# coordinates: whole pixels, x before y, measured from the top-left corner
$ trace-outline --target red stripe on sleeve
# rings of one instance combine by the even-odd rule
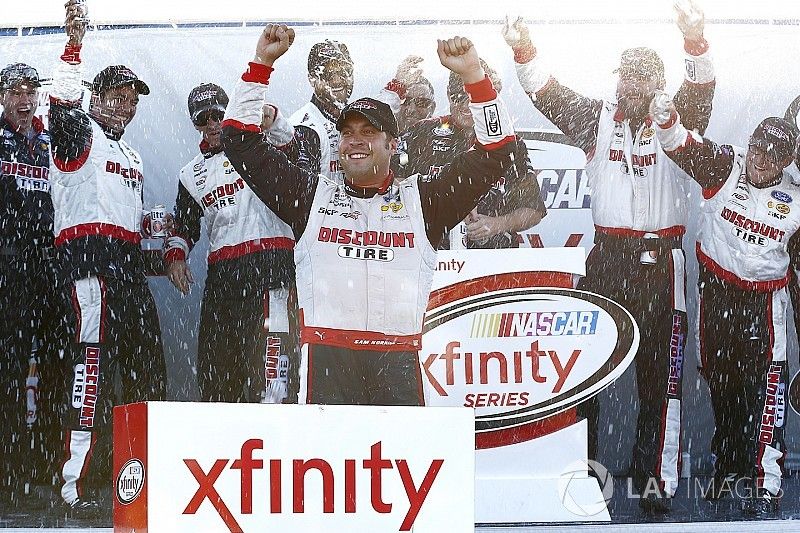
[[[465,89],[470,96],[471,103],[484,103],[496,99],[497,93],[491,81],[487,75],[484,79],[478,82],[470,84],[465,84]]]
[[[250,62],[248,65],[248,69],[243,74],[241,79],[246,82],[253,82],[265,84],[268,84],[270,76],[273,71],[273,67],[258,63]]]

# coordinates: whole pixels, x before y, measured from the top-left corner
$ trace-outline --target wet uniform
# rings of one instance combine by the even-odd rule
[[[747,180],[745,166],[747,149],[717,144],[710,140],[691,137],[681,149],[667,154],[696,179],[703,189],[704,201],[696,250],[700,266],[698,330],[702,374],[709,384],[716,426],[712,442],[712,452],[716,455],[715,471],[722,476],[732,473],[758,480],[758,486],[776,497],[780,491],[786,447],[784,436],[787,417],[787,321],[789,301],[788,284],[791,278],[790,265],[800,260],[800,212],[793,203],[800,199],[800,189],[785,170],[774,183],[757,188]]]
[[[433,180],[426,176],[414,176],[398,184],[391,175],[380,188],[362,188],[310,173],[289,163],[283,154],[263,142],[258,134],[249,131],[258,119],[271,69],[250,63],[250,69],[239,82],[223,123],[225,150],[235,167],[256,193],[275,213],[292,227],[297,241],[295,254],[302,340],[305,344],[301,376],[301,403],[324,403],[424,405],[418,354],[423,314],[426,307],[435,263],[435,246],[445,231],[461,221],[510,164],[510,144],[515,138],[507,115],[488,79],[468,87],[479,104],[472,104],[480,143],[494,143],[489,151],[479,148],[458,157]],[[495,106],[500,118],[490,138],[482,110]]]
[[[586,261],[586,274],[578,287],[611,298],[630,311],[640,328],[641,340],[635,362],[638,387],[639,409],[631,467],[635,486],[641,493],[652,478],[669,497],[677,490],[680,455],[681,400],[681,374],[687,327],[685,296],[685,256],[681,247],[687,216],[687,176],[664,153],[655,136],[654,126],[648,118],[635,129],[613,102],[589,99],[560,84],[535,59],[515,65],[520,82],[538,109],[587,154],[586,172],[592,192],[591,205],[595,231],[595,245]],[[686,126],[704,131],[710,116],[714,87],[713,71],[706,42],[686,43],[685,80],[674,98]],[[578,406],[589,420],[590,458],[597,457],[597,399]],[[640,259],[644,251],[652,251],[656,258],[653,263],[643,264]]]
[[[66,457],[61,471],[64,482],[61,493],[67,503],[83,498],[87,477],[94,483],[105,483],[109,475],[111,410],[112,404],[165,399],[165,365],[157,310],[146,281],[144,257],[140,246],[141,234],[143,170],[140,155],[119,138],[109,134],[80,107],[82,91],[82,68],[76,50],[67,49],[57,72],[51,97],[49,120],[52,144],[51,190],[54,207],[55,244],[59,252],[66,295],[71,310],[68,317],[72,342],[67,348],[67,357],[72,368],[66,421]],[[113,379],[117,372],[121,380],[121,398],[115,398]]]
[[[290,342],[287,303],[289,291],[294,282],[293,236],[289,227],[264,206],[234,169],[220,147],[214,151],[204,141],[200,146],[201,152],[181,170],[176,201],[175,235],[167,239],[164,256],[167,261],[184,260],[200,237],[201,219],[205,216],[209,241],[208,268],[201,313],[198,344],[198,381],[202,401],[262,401],[265,388],[265,363],[270,362],[269,372],[280,372],[277,359],[264,360],[269,345],[284,355],[297,348],[295,342]]]

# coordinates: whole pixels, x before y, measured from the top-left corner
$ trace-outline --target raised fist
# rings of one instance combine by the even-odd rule
[[[68,38],[68,42],[70,46],[80,46],[87,29],[89,20],[88,15],[88,10],[84,0],[68,0],[65,4],[65,28]]]
[[[282,55],[289,49],[293,42],[295,37],[295,33],[293,29],[283,25],[268,24],[260,35],[257,45],[255,55],[254,62],[270,66]]]
[[[441,64],[461,77],[465,84],[476,83],[484,79],[485,74],[475,47],[469,39],[457,36],[450,39],[444,40],[437,40],[437,51]]]

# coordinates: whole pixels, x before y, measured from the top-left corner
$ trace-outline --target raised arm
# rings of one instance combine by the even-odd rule
[[[81,100],[83,92],[80,53],[87,25],[87,13],[85,5],[75,0],[69,0],[66,4],[66,13],[65,26],[68,40],[61,58],[61,62],[57,69],[50,97],[49,124],[53,162],[60,171],[67,172],[78,170],[87,160],[92,141],[92,130],[89,117],[81,107]]]
[[[675,4],[677,14],[676,23],[684,37],[685,65],[684,80],[674,99],[677,110],[685,127],[703,134],[707,128],[712,109],[712,102],[715,90],[715,75],[708,44],[704,37],[704,14],[697,4],[692,0],[683,0]]]
[[[467,216],[480,199],[513,163],[511,156],[516,138],[510,117],[503,102],[498,96],[490,80],[483,71],[475,48],[467,38],[455,38],[438,42],[438,52],[441,64],[461,76],[471,100],[470,109],[473,115],[476,138],[476,148],[455,157],[452,163],[444,167],[436,179],[428,180],[422,177],[419,186],[427,234],[431,243],[436,247],[443,235]]]
[[[294,31],[286,26],[268,25],[260,35],[253,61],[237,83],[223,123],[223,142],[226,154],[236,170],[261,200],[284,221],[291,226],[297,240],[302,235],[308,220],[309,212],[319,177],[291,163],[284,154],[269,143],[261,133],[262,109],[274,61],[288,50],[294,38]]]
[[[571,138],[587,154],[593,150],[597,131],[602,101],[588,98],[559,83],[551,74],[537,54],[537,50],[531,38],[528,27],[521,17],[512,22],[507,17],[503,30],[504,39],[512,49],[518,78],[523,89],[540,112],[566,135]]]
[[[658,92],[650,105],[650,114],[657,126],[656,134],[661,146],[668,156],[701,186],[705,197],[710,198],[725,183],[733,167],[735,155],[731,146],[719,145],[684,126],[675,104],[666,93]]]

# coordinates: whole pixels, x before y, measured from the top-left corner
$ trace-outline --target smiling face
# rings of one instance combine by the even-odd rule
[[[746,176],[748,181],[754,185],[758,186],[767,184],[776,180],[782,174],[782,170],[791,163],[791,157],[788,157],[783,160],[779,160],[775,157],[774,153],[770,152],[764,147],[756,143],[751,143],[748,147],[746,158]]]
[[[139,94],[132,84],[110,88],[100,94],[92,92],[89,115],[111,133],[118,135],[124,133],[125,129],[135,116],[139,99]]]
[[[340,161],[346,178],[354,184],[366,187],[380,185],[388,176],[391,157],[396,151],[397,141],[385,132],[379,130],[361,114],[350,112],[342,125],[340,135],[339,153]]]
[[[340,59],[333,59],[322,65],[317,66],[315,70],[309,73],[309,80],[314,90],[315,95],[324,102],[332,104],[340,109],[346,104],[352,93],[354,81],[353,74],[353,64],[347,61]]]
[[[3,107],[3,116],[22,133],[29,131],[32,126],[32,122],[38,105],[38,87],[23,81],[13,85],[0,93],[0,101]]]

